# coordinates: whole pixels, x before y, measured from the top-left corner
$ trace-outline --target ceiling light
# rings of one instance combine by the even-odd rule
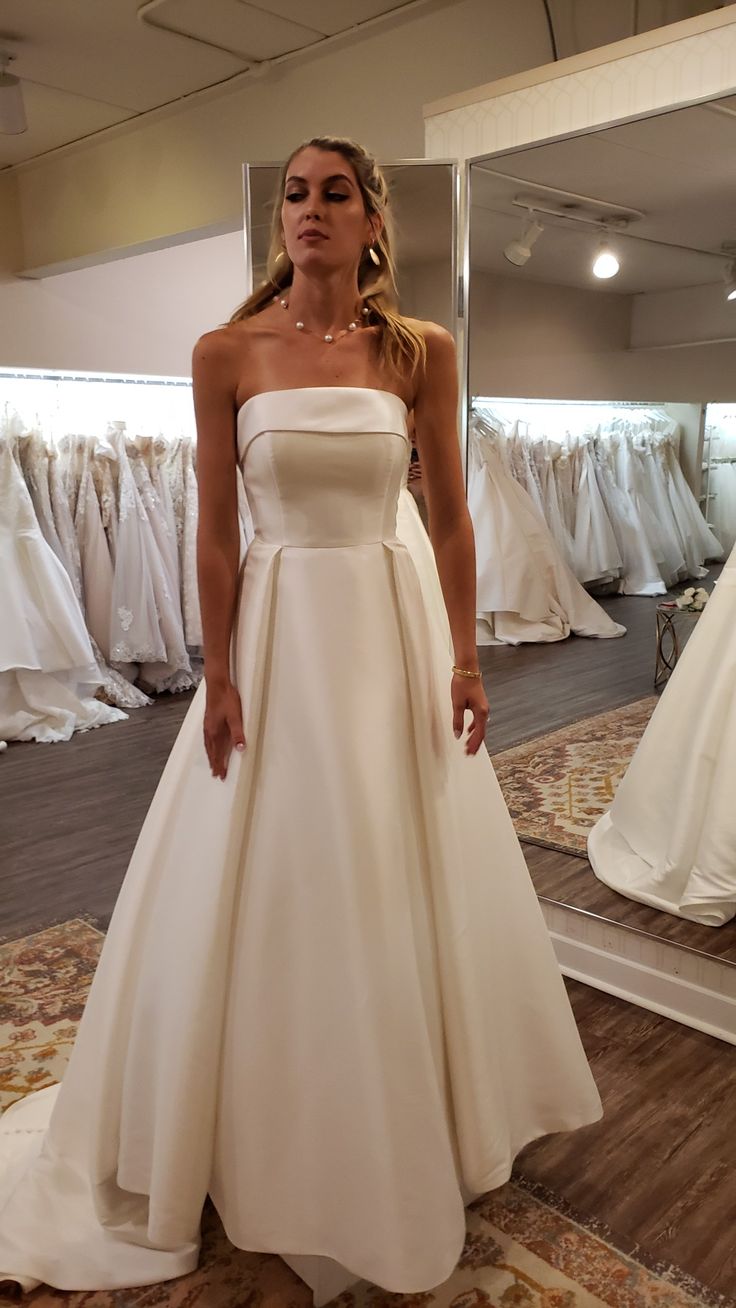
[[[604,237],[600,244],[592,268],[593,275],[600,279],[608,279],[616,275],[620,269],[620,264],[618,258],[610,249],[607,241]]]
[[[0,134],[19,134],[27,130],[27,126],[21,85],[19,79],[7,71],[7,67],[14,57],[6,51],[0,49]]]
[[[728,301],[736,301],[736,260],[725,270],[725,294]]]
[[[523,227],[521,236],[508,244],[503,251],[504,257],[515,266],[523,266],[531,256],[533,245],[545,229],[530,215]]]

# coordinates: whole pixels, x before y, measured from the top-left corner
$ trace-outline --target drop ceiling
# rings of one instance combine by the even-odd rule
[[[0,169],[42,156],[50,151],[242,75],[266,61],[289,57],[419,4],[422,0],[260,0],[254,4],[241,0],[102,0],[4,0],[0,5],[0,46],[16,55],[10,71],[21,79],[29,130],[17,136],[0,135]]]
[[[658,115],[647,119],[490,159],[473,170],[471,257],[474,267],[507,276],[627,294],[721,282],[728,261],[721,248],[724,242],[736,240],[736,96],[724,100]],[[512,201],[521,194],[536,193],[541,203],[555,207],[554,191],[571,192],[602,203],[643,211],[644,217],[631,222],[625,234],[610,233],[621,260],[621,272],[606,284],[595,280],[590,269],[601,231],[567,218],[539,215],[545,229],[525,267],[515,268],[502,256],[505,245],[520,233],[523,212]]]

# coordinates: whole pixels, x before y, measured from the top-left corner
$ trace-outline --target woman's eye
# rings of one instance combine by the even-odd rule
[[[296,192],[292,192],[285,195],[285,201],[291,202],[300,200],[304,198],[302,193]]]
[[[349,198],[346,194],[342,193],[332,192],[328,192],[326,197],[330,200],[336,200],[340,202],[345,201]]]

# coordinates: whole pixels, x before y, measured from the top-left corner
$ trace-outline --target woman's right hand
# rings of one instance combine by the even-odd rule
[[[204,721],[204,743],[213,777],[225,780],[230,755],[233,748],[243,752],[246,743],[243,729],[241,699],[233,683],[211,684],[207,681]]]

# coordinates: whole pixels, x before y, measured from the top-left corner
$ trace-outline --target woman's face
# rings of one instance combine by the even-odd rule
[[[288,168],[281,214],[286,251],[295,267],[306,270],[356,268],[364,248],[374,240],[380,226],[375,218],[372,224],[367,217],[360,189],[352,167],[340,153],[323,151],[309,146],[295,156]]]

